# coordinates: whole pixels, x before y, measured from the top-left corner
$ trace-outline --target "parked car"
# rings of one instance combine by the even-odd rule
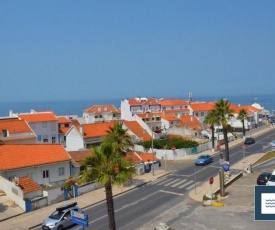
[[[257,185],[266,185],[266,184],[268,181],[271,174],[270,172],[264,172],[260,174],[257,178]]]
[[[244,144],[249,145],[255,143],[255,139],[251,137],[247,138],[246,138],[244,142]]]
[[[213,162],[213,160],[212,156],[205,154],[203,154],[199,156],[195,161],[195,165],[205,165],[209,163]]]
[[[275,169],[270,176],[266,184],[267,185],[273,185],[274,187],[275,183]]]
[[[81,212],[82,213],[81,209],[77,206],[77,202],[75,202],[59,207],[57,207],[55,211],[47,218],[43,221],[42,225],[42,229],[47,230],[62,230],[74,224],[71,221],[71,211]]]

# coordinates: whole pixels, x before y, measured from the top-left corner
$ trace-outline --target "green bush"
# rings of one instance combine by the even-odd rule
[[[165,137],[154,141],[153,145],[155,149],[172,149],[172,147],[175,147],[176,149],[185,148],[189,148],[196,147],[199,145],[198,142],[189,140],[185,140],[181,138],[169,138]],[[151,148],[152,144],[152,143],[151,139],[150,141],[145,141],[140,144],[145,148]]]

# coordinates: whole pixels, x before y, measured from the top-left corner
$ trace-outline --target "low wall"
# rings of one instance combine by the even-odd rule
[[[54,204],[59,202],[64,201],[64,191],[62,187],[51,187],[44,189],[43,194],[43,196],[49,197],[48,198],[47,205],[49,205]]]

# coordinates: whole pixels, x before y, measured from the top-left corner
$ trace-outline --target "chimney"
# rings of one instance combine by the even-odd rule
[[[13,117],[13,110],[9,110],[9,117]]]
[[[80,126],[80,132],[83,137],[84,135],[84,127],[82,126]]]

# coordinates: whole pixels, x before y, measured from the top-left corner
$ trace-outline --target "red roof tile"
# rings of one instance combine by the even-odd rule
[[[20,177],[19,180],[19,185],[24,194],[36,191],[42,190],[42,188],[29,177],[27,176],[23,176],[25,177]]]
[[[3,120],[0,120],[0,134],[3,134],[3,130],[9,130],[7,131],[11,134],[28,133],[33,133],[31,129],[27,124],[25,121],[17,119],[7,119]]]
[[[118,112],[114,105],[106,104],[108,105],[95,105],[84,110],[84,112],[89,113],[98,113],[107,112],[107,111],[109,112],[116,113]]]
[[[106,132],[109,131],[111,126],[111,128],[114,127],[115,121],[112,121],[110,122],[95,123],[87,124],[82,125],[84,133],[84,138],[99,137],[105,136],[109,133]]]
[[[5,144],[0,146],[0,170],[9,170],[21,168],[31,167],[40,165],[49,164],[67,161],[70,161],[71,159],[61,144]]]
[[[197,103],[197,102],[195,103],[190,103],[190,106],[192,110],[196,112],[197,111],[209,111],[213,109],[214,109],[214,103],[212,102],[201,102]]]
[[[41,122],[54,121],[58,121],[57,117],[52,113],[48,112],[50,113],[41,113],[25,114],[19,114],[18,117],[23,120],[26,120],[28,122]]]
[[[81,161],[85,160],[86,157],[92,156],[92,152],[94,151],[91,150],[81,150],[77,151],[68,151],[68,153],[71,157],[73,161],[78,162],[83,162]]]
[[[151,140],[151,136],[146,132],[144,132],[144,128],[136,121],[123,121],[123,122],[127,127],[130,130],[137,136],[145,141],[150,140]]]
[[[179,106],[188,105],[188,101],[184,100],[174,99],[164,99],[162,100],[158,100],[159,104],[162,106]]]
[[[69,119],[65,117],[58,117],[58,123],[60,124],[64,124],[71,123],[73,122]]]

